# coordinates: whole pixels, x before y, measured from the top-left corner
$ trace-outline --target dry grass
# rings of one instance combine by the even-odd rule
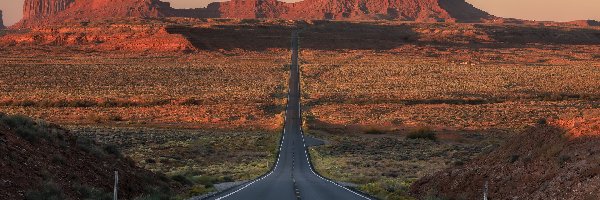
[[[285,86],[286,75],[284,55],[260,54],[252,56],[194,55],[179,57],[175,55],[159,57],[155,56],[131,55],[124,57],[78,55],[67,56],[41,56],[29,57],[5,55],[0,57],[3,69],[0,73],[1,90],[0,105],[3,111],[9,113],[20,113],[57,122],[75,124],[118,121],[121,123],[134,124],[201,123],[217,126],[231,125],[235,126],[276,128],[285,100]],[[121,116],[122,120],[109,120],[111,115]],[[90,116],[95,115],[107,120],[89,120],[98,117]]]
[[[405,198],[407,186],[412,180],[452,165],[460,165],[479,153],[491,150],[507,136],[540,119],[578,113],[598,107],[600,99],[600,62],[598,58],[597,29],[513,26],[508,28],[501,25],[398,23],[394,22],[340,22],[313,21],[294,24],[310,27],[301,34],[303,102],[308,133],[329,141],[328,145],[313,149],[311,153],[319,171],[330,178],[362,184],[358,188],[384,199]],[[22,55],[27,47],[15,47],[16,50],[1,50],[0,63],[4,69],[0,73],[0,110],[10,113],[21,113],[57,122],[75,124],[103,123],[140,126],[177,126],[226,129],[277,129],[281,124],[287,74],[284,66],[289,62],[288,41],[290,25],[261,23],[261,29],[228,22],[217,29],[210,29],[211,24],[198,24],[182,30],[199,51],[194,54],[160,54],[142,53],[119,55],[100,52],[75,52],[65,47],[36,46],[38,53]],[[202,160],[163,159],[169,165],[155,164],[163,162],[146,160],[153,152],[172,156],[167,147],[176,146],[178,151],[187,152],[197,146],[170,137],[162,144],[151,145],[150,149],[135,147],[125,152],[152,170],[170,171],[190,165],[196,168],[204,168],[218,176],[231,173],[224,164],[215,164],[228,161],[206,154],[213,164],[203,164]],[[237,180],[250,170],[253,175],[264,168],[261,163],[268,154],[259,153],[246,159],[232,152],[232,159],[238,164],[232,168]],[[437,141],[405,139],[406,135],[418,127],[429,127],[436,132]],[[218,133],[200,141],[222,141]],[[551,35],[561,35],[564,40],[558,41]],[[45,56],[44,51],[51,51],[53,56]],[[263,152],[245,149],[240,151]]]
[[[477,155],[494,149],[506,138],[527,126],[538,123],[540,119],[557,117],[566,114],[575,114],[599,107],[600,97],[600,61],[592,55],[600,49],[593,45],[569,45],[547,44],[513,45],[488,43],[484,44],[473,44],[467,40],[463,45],[434,44],[424,45],[408,43],[383,51],[365,49],[361,50],[343,49],[334,51],[306,50],[302,51],[302,81],[307,133],[329,140],[328,145],[314,148],[311,152],[318,171],[336,180],[358,183],[360,189],[382,199],[411,199],[407,187],[413,181],[430,173],[455,165],[462,165]],[[437,141],[405,139],[419,127],[431,127]],[[368,134],[371,126],[385,131],[380,134]],[[308,46],[317,39],[306,37],[303,43]],[[418,38],[423,41],[429,38]]]
[[[129,127],[70,126],[69,128],[79,135],[99,141],[103,143],[112,144],[135,161],[137,165],[155,172],[166,174],[184,185],[189,186],[189,190],[180,195],[186,197],[203,194],[215,190],[213,184],[225,182],[251,180],[267,172],[273,164],[280,135],[279,132],[257,132],[217,131],[190,129],[173,129]]]

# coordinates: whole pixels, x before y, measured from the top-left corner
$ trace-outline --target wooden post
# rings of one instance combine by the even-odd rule
[[[118,171],[113,172],[115,173],[114,191],[113,200],[117,200],[118,198],[117,194],[118,192]]]
[[[485,183],[484,188],[483,200],[488,200],[488,182],[486,179]]]

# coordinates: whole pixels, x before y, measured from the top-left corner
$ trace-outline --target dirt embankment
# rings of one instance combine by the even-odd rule
[[[488,191],[490,199],[599,199],[600,181],[600,130],[600,113],[598,109],[580,116],[572,118],[553,120],[540,120],[537,126],[529,128],[500,147],[494,152],[484,155],[465,165],[448,169],[423,178],[412,185],[412,192],[420,197],[439,196],[454,199],[473,199],[482,198],[485,182],[488,181]]]
[[[111,199],[114,180],[114,171],[118,171],[120,179],[119,188],[119,198],[130,199],[143,195],[152,195],[159,192],[167,194],[172,189],[180,187],[165,177],[137,167],[131,159],[123,157],[115,146],[101,145],[87,138],[79,137],[56,125],[34,120],[20,116],[11,116],[0,113],[0,175],[0,199],[36,199],[40,198],[59,199]]]

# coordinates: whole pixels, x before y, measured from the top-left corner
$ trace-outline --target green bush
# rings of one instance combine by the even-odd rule
[[[359,186],[359,189],[362,191],[372,195],[380,199],[401,200],[415,200],[415,198],[411,197],[409,193],[409,188],[414,180],[387,179],[388,180],[379,180],[375,182],[370,183]]]
[[[187,177],[183,175],[179,174],[180,175],[176,175],[171,177],[173,180],[178,182],[184,185],[192,185],[195,183]]]
[[[379,135],[386,134],[386,132],[378,129],[369,129],[363,132],[366,134],[375,135]]]
[[[103,149],[104,149],[105,152],[111,155],[115,155],[117,157],[121,157],[122,155],[120,151],[116,145],[108,144],[110,145],[105,145]]]
[[[96,144],[92,139],[84,137],[77,137],[76,142],[77,146],[84,151],[88,153],[92,154],[97,157],[101,157],[106,154],[96,145]]]
[[[188,195],[191,196],[197,196],[205,194],[210,192],[214,190],[211,189],[206,187],[207,186],[201,185],[197,185],[193,187],[190,190]]]
[[[421,128],[409,133],[406,137],[409,139],[426,139],[434,141],[437,141],[437,137],[435,132],[432,130],[428,128]]]
[[[172,191],[167,187],[159,187],[157,188],[148,188],[144,189],[146,190],[145,194],[141,196],[134,199],[135,200],[169,200],[173,199],[172,196]]]
[[[536,123],[540,125],[544,125],[547,124],[547,120],[545,118],[542,118],[538,119]]]
[[[65,199],[62,189],[56,184],[52,182],[48,181],[49,182],[44,182],[37,190],[33,190],[26,192],[25,197],[25,199],[30,200],[61,200]]]

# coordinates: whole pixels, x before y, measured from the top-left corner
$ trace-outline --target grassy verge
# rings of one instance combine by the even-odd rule
[[[71,128],[83,135],[107,143],[114,144],[120,148],[125,156],[131,157],[138,165],[155,172],[160,172],[190,188],[177,198],[185,198],[205,194],[216,190],[214,185],[220,183],[255,179],[267,172],[273,164],[280,135],[280,131],[238,132],[228,132],[220,131],[144,128],[87,127],[76,126]]]
[[[414,199],[409,193],[409,187],[415,180],[428,174],[454,165],[459,165],[472,158],[481,152],[490,145],[490,141],[483,139],[466,138],[460,141],[432,140],[426,137],[420,137],[416,139],[412,139],[392,133],[374,135],[365,133],[348,135],[330,133],[316,129],[308,132],[313,136],[327,140],[327,145],[310,148],[311,158],[316,170],[324,176],[337,181],[357,184],[356,189],[381,199]],[[472,137],[477,138],[482,137],[477,135]]]

